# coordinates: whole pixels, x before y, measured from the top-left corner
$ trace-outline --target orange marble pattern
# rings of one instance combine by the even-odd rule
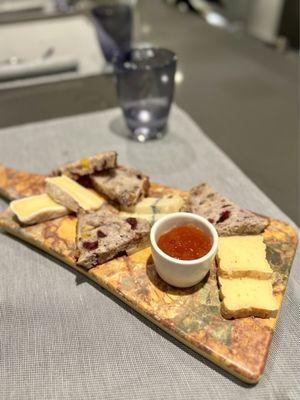
[[[1,196],[10,200],[14,200],[20,198],[40,194],[44,192],[45,184],[45,176],[37,174],[33,174],[23,171],[19,171],[13,168],[7,167],[0,163],[0,194]]]
[[[9,208],[0,215],[0,227],[51,254],[86,275],[171,335],[240,379],[252,384],[259,380],[263,372],[276,321],[275,319],[246,318],[234,320],[226,320],[221,316],[219,294],[216,277],[216,266],[212,266],[209,276],[205,281],[189,289],[177,289],[168,285],[160,279],[156,272],[149,247],[129,257],[121,257],[87,271],[75,265],[75,254],[76,216],[66,216],[58,219],[27,227],[22,226],[15,220]],[[297,244],[297,236],[292,227],[280,221],[272,220],[270,225],[263,234],[267,248],[267,258],[273,270],[274,291],[281,304]],[[180,193],[185,196],[183,192],[155,184],[151,184],[151,196],[160,196],[167,193]]]

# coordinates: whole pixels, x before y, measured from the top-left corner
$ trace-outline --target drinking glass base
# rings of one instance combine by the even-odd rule
[[[129,128],[131,133],[130,136],[132,139],[141,143],[151,140],[160,139],[167,133],[166,127],[161,128],[163,129],[157,130],[151,130],[150,128],[146,127],[140,127],[133,129]]]

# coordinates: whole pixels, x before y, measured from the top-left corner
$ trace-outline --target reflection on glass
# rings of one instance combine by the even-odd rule
[[[163,49],[148,48],[146,49],[135,49],[128,53],[126,60],[116,66],[117,82],[117,91],[119,100],[127,125],[131,131],[135,139],[142,142],[149,139],[160,137],[164,134],[173,97],[174,89],[174,78],[177,60],[175,54],[169,50]]]

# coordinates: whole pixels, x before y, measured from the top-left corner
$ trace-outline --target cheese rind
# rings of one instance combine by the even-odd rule
[[[72,211],[76,212],[82,209],[86,211],[96,210],[100,208],[103,204],[105,200],[93,191],[86,188],[76,182],[68,177],[63,175],[63,176],[47,178],[46,181],[46,193],[55,201],[63,205]]]
[[[272,270],[266,259],[266,247],[263,241],[263,235],[252,235],[250,236],[242,236],[220,237],[219,241],[217,257],[218,265],[218,272],[220,276],[225,277],[237,278],[238,277],[249,277],[261,279],[271,278],[272,274]]]
[[[221,306],[221,311],[223,316],[228,319],[233,318],[239,318],[253,316],[264,318],[276,317],[278,306],[275,296],[273,294],[272,279],[258,279],[245,277],[243,278],[236,278],[232,279],[228,278],[219,277],[218,277],[220,288],[220,292],[222,301]]]
[[[176,195],[167,195],[159,198],[153,197],[148,197],[143,199],[134,206],[130,208],[126,208],[126,211],[121,211],[119,215],[123,220],[130,217],[146,219],[152,226],[156,221],[170,213],[177,212],[179,211],[184,203],[184,199],[180,196]]]
[[[46,194],[27,197],[17,200],[12,201],[10,204],[10,208],[17,217],[20,222],[27,225],[34,224],[49,220],[67,215],[69,211],[68,212],[67,208],[59,204],[54,201]]]
[[[166,195],[168,196],[163,196],[159,198],[151,197],[144,198],[133,207],[127,210],[137,214],[167,214],[179,211],[182,207],[184,203],[184,199],[180,196],[176,195]]]

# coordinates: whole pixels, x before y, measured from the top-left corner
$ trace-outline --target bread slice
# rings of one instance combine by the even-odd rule
[[[66,175],[75,180],[77,180],[81,177],[112,168],[115,168],[117,164],[117,153],[114,151],[107,151],[105,152],[101,152],[93,156],[81,159],[77,161],[64,164],[51,173],[55,176],[60,175]]]
[[[103,194],[113,201],[126,208],[133,206],[144,197],[147,196],[150,185],[149,178],[140,172],[134,169],[122,166],[103,172],[99,174],[91,175],[91,182],[98,193]]]
[[[147,246],[149,242],[150,225],[148,221],[131,217],[124,220],[120,218],[118,214],[109,210],[108,208],[102,208],[95,212],[85,213],[81,211],[78,215],[77,230],[77,245],[78,257],[77,264],[82,266],[87,269],[97,266],[116,257],[131,254]]]
[[[240,236],[220,237],[219,240],[217,257],[218,265],[218,274],[223,277],[229,277],[233,278],[240,277],[250,277],[260,279],[266,279],[271,277],[273,272],[266,258],[266,247],[262,235],[249,235],[247,236]]]
[[[235,278],[233,279],[218,277],[220,288],[220,296],[222,300],[221,307],[221,312],[224,318],[228,319],[235,318],[240,318],[254,316],[264,318],[276,317],[278,310],[278,305],[276,299],[273,294],[272,279],[267,279],[263,280],[245,277],[243,278]]]
[[[243,209],[233,202],[215,191],[207,184],[204,183],[191,189],[189,196],[182,210],[183,211],[192,212],[207,218],[216,227],[217,231],[220,236],[256,234],[262,233],[269,223],[268,218],[260,216],[252,212]]]

